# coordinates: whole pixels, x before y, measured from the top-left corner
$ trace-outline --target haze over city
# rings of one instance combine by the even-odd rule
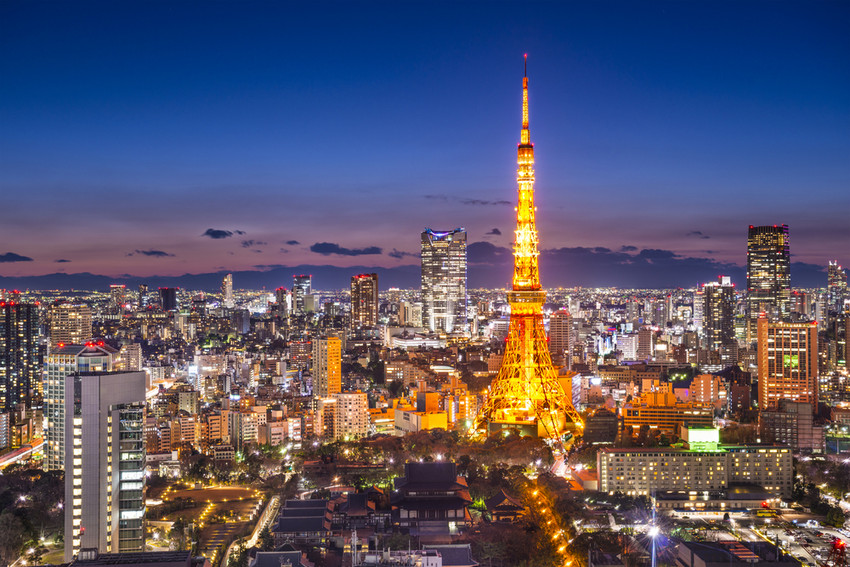
[[[510,276],[519,85],[523,53],[529,54],[532,141],[535,147],[543,285],[690,286],[725,273],[743,284],[747,225],[789,224],[794,286],[824,286],[827,260],[847,262],[850,165],[849,5],[843,2],[736,3],[734,11],[696,3],[383,4],[174,3],[86,3],[70,5],[37,2],[0,5],[0,180],[5,205],[0,210],[0,285],[30,287],[99,286],[113,280],[217,287],[222,272],[234,272],[239,287],[277,286],[297,269],[314,271],[318,287],[344,287],[351,272],[377,270],[388,285],[416,286],[419,276],[419,234],[424,227],[468,229],[470,286],[505,286]],[[50,274],[95,274],[103,276],[31,278]]]

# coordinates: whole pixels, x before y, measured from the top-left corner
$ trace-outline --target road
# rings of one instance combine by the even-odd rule
[[[256,545],[260,533],[265,527],[270,525],[277,516],[280,505],[280,500],[279,496],[275,495],[269,501],[265,509],[259,518],[251,535],[246,541],[246,546],[250,548]],[[228,547],[223,556],[221,564],[223,567],[227,566],[233,548],[243,539],[241,538],[232,542]]]

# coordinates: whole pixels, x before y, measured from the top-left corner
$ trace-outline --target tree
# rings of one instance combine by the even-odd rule
[[[259,535],[259,539],[258,544],[261,551],[273,551],[275,548],[274,542],[274,538],[268,526],[265,526]]]
[[[23,525],[18,517],[14,515],[11,511],[5,511],[0,516],[0,565],[8,565],[19,558],[24,541],[23,535],[24,531]]]
[[[229,557],[227,567],[248,567],[249,560],[248,551],[249,551],[245,544],[244,540],[239,543],[239,545],[233,549],[233,551]]]

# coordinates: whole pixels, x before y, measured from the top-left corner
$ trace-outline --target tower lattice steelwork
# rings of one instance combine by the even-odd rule
[[[538,262],[538,234],[535,221],[534,190],[534,160],[533,145],[530,140],[528,113],[528,81],[526,73],[523,79],[523,95],[521,141],[518,147],[518,200],[514,250],[515,261],[512,290],[507,293],[511,309],[510,326],[502,365],[485,404],[476,417],[472,427],[472,434],[488,435],[501,430],[517,430],[520,434],[551,438],[557,437],[571,428],[583,428],[583,422],[560,385],[547,345],[542,309],[546,295],[540,284]]]

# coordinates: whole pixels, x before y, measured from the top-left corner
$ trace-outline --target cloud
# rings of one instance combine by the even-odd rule
[[[441,194],[428,194],[423,197],[430,200],[446,201],[453,200],[465,205],[487,206],[498,205],[496,206],[505,205],[512,205],[513,203],[507,200],[490,200],[467,198],[463,198]]]
[[[488,232],[484,235],[502,235],[502,233],[499,229],[494,227]]]
[[[466,205],[490,206],[493,205],[499,206],[502,205],[512,205],[513,203],[507,200],[493,200],[471,199],[459,199],[460,203]]]
[[[66,259],[58,259],[53,261],[56,263],[67,263],[71,262],[70,260]]]
[[[127,254],[127,256],[142,255],[153,257],[173,257],[176,255],[159,250],[153,250],[155,249],[147,250],[140,250],[136,249],[135,251]]]
[[[736,264],[722,262],[709,258],[699,258],[681,255],[669,250],[652,248],[640,249],[633,246],[625,246],[616,251],[605,247],[583,247],[543,249],[539,259],[542,286],[616,286],[626,288],[660,288],[693,287],[700,283],[715,281],[720,274],[732,276],[732,281],[742,286],[746,279],[746,269]],[[490,287],[494,285],[509,285],[513,263],[512,249],[483,241],[469,244],[467,249],[469,267],[470,287]],[[812,280],[813,266],[799,266],[795,263],[792,267],[792,277],[801,282]]]
[[[285,266],[281,264],[257,264],[252,266],[257,270],[267,271],[280,268],[284,268]]]
[[[686,234],[686,236],[694,236],[698,237],[702,239],[708,239],[712,238],[710,236],[705,234],[700,231],[691,231]]]
[[[382,254],[382,248],[374,246],[358,249],[351,249],[342,247],[335,243],[321,242],[313,244],[310,248],[311,251],[323,255],[339,255],[348,256],[371,255]]]
[[[263,246],[267,245],[267,242],[260,241],[256,240],[243,240],[240,245],[244,248],[248,248],[256,246]]]
[[[299,245],[300,243],[299,241],[295,240],[290,240],[286,241],[286,244],[292,246]]]
[[[233,236],[233,232],[231,231],[219,229],[208,228],[202,235],[214,239],[222,239],[227,238]]]
[[[414,253],[407,252],[398,250],[394,248],[388,255],[393,258],[401,259],[406,256],[413,257],[419,257],[419,255]]]
[[[488,242],[481,241],[469,244],[467,248],[467,259],[469,264],[499,264],[510,260],[513,256],[510,248],[500,247]]]
[[[0,254],[0,263],[22,262],[26,262],[33,261],[33,259],[29,257],[10,252],[4,254]]]

